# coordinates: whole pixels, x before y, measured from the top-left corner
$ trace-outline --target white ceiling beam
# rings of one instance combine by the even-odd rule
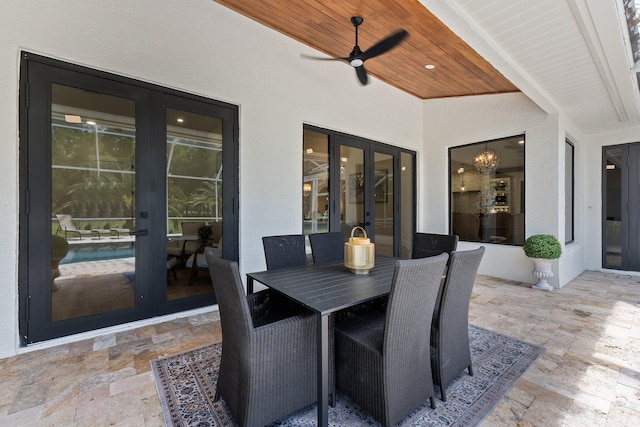
[[[527,72],[516,64],[483,30],[480,26],[475,23],[467,13],[454,2],[438,0],[419,0],[424,6],[479,54],[490,63],[528,97],[543,110],[548,113],[556,113],[561,112],[560,107],[554,102],[552,97],[529,76]]]

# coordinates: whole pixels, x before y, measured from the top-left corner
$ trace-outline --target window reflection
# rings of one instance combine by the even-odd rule
[[[305,129],[303,136],[303,181],[302,185],[303,197],[303,213],[304,233],[307,234],[329,231],[329,205],[328,207],[329,188],[328,135],[323,134]]]
[[[135,307],[135,239],[128,234],[135,227],[135,105],[133,101],[105,94],[56,84],[51,85],[51,285],[51,321],[58,321]]]

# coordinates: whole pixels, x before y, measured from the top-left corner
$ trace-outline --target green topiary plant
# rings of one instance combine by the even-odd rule
[[[206,240],[211,236],[212,232],[212,227],[209,225],[204,225],[198,228],[198,235],[201,240]]]
[[[531,258],[546,259],[558,259],[562,253],[562,249],[560,243],[554,236],[545,234],[539,234],[528,237],[524,243],[523,248],[526,256]]]

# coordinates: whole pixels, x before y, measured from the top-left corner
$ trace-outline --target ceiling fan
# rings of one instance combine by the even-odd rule
[[[368,78],[366,70],[364,66],[365,61],[385,53],[398,45],[409,33],[405,30],[400,30],[381,40],[365,51],[362,51],[358,45],[358,27],[363,23],[364,19],[359,16],[352,16],[351,22],[355,28],[355,45],[348,57],[328,58],[322,58],[305,56],[312,59],[329,60],[340,60],[345,61],[355,68],[358,79],[362,85],[368,84]]]

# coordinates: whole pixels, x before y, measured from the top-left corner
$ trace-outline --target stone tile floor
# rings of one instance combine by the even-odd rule
[[[546,351],[483,422],[483,426],[640,426],[640,277],[596,272],[585,272],[562,289],[549,292],[536,291],[525,285],[478,275],[470,307],[470,323],[545,347]],[[155,386],[150,369],[150,360],[201,346],[221,339],[218,312],[199,315],[30,352],[0,361],[0,426],[160,426],[164,424]]]

